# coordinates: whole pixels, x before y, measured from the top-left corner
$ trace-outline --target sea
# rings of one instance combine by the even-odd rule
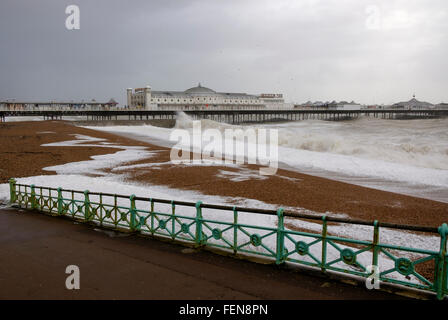
[[[350,183],[377,189],[445,202],[448,202],[448,118],[433,119],[395,120],[361,117],[353,120],[337,121],[313,120],[265,124],[235,125],[221,123],[210,120],[200,120],[201,129],[214,129],[222,133],[227,129],[256,129],[275,129],[278,134],[278,167],[285,169]],[[172,139],[174,130],[193,130],[193,120],[183,113],[179,113],[175,128],[161,128],[148,125],[138,126],[126,126],[92,127],[92,129],[112,132],[158,145],[172,147],[174,143]],[[206,145],[203,140],[202,147]]]

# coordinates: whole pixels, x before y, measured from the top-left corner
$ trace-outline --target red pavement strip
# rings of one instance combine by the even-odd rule
[[[376,299],[402,299],[402,296],[379,290],[367,290],[363,284],[354,285],[345,283],[311,273],[307,270],[292,270],[288,268],[256,263],[213,253],[206,250],[193,250],[179,244],[103,230],[63,218],[48,216],[40,213],[11,208],[2,208],[0,212],[0,299],[182,299]],[[68,276],[65,272],[66,267],[73,264],[80,268],[80,290],[66,290],[65,281]]]

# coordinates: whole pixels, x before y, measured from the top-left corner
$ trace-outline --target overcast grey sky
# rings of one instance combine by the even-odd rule
[[[363,103],[388,103],[410,99],[414,92],[418,99],[435,103],[448,102],[447,60],[448,54],[448,0],[326,0],[271,0],[182,0],[175,1],[127,0],[0,0],[0,100],[12,98],[29,100],[72,99],[105,100],[112,97],[125,104],[125,88],[151,85],[154,90],[184,90],[198,83],[219,91],[255,93],[284,93],[288,101],[303,102],[310,100],[353,100]],[[72,3],[80,7],[80,30],[67,30],[65,8]]]

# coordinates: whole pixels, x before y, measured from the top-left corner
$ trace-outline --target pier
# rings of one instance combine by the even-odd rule
[[[185,110],[183,112],[195,120],[204,119],[233,124],[277,122],[289,121],[312,120],[322,120],[335,121],[348,120],[364,116],[385,119],[418,119],[448,117],[448,109],[413,110],[393,109],[364,109],[362,110],[199,110]],[[63,120],[69,117],[79,117],[79,120],[92,120],[96,121],[107,120],[142,120],[165,119],[175,119],[178,112],[166,110],[128,110],[8,110],[0,111],[0,121],[5,121],[7,117],[21,117],[26,116],[41,117],[45,120]]]

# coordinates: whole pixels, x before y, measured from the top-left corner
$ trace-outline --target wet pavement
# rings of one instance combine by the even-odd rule
[[[272,265],[261,264],[216,254],[208,251],[191,249],[178,244],[103,230],[64,218],[52,217],[40,213],[4,207],[0,212],[0,299],[399,299],[403,297],[377,290],[367,290],[362,284],[355,286],[315,275],[305,270],[297,271]],[[69,275],[65,273],[67,265],[77,265],[80,270],[80,290],[68,290],[65,286],[66,279]]]

